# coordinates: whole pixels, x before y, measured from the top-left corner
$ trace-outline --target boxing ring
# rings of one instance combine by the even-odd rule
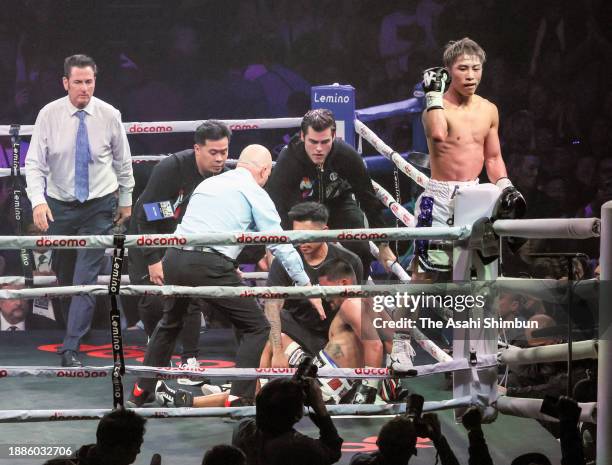
[[[213,233],[193,235],[15,236],[0,237],[0,249],[69,248],[104,248],[113,250],[112,274],[99,280],[98,285],[0,290],[0,299],[23,299],[63,297],[85,294],[108,297],[113,301],[119,296],[153,295],[190,297],[299,298],[346,296],[385,296],[397,293],[416,294],[430,290],[432,285],[412,283],[410,277],[398,263],[390,264],[399,282],[394,284],[321,287],[224,287],[144,286],[131,285],[120,270],[126,247],[167,247],[285,243],[297,244],[306,242],[369,241],[373,256],[377,256],[376,240],[399,241],[424,239],[453,241],[453,282],[433,285],[440,292],[451,293],[472,292],[471,269],[476,267],[479,280],[499,282],[500,287],[521,288],[520,280],[497,279],[497,260],[485,265],[477,258],[476,250],[482,250],[483,230],[475,225],[482,215],[474,216],[466,207],[453,227],[416,228],[414,216],[377,183],[373,187],[379,199],[405,227],[397,228],[344,230],[240,233]],[[510,348],[498,350],[498,331],[460,330],[454,332],[452,358],[417,328],[412,328],[412,338],[436,363],[416,365],[411,379],[452,372],[454,380],[453,399],[425,402],[424,411],[453,409],[459,413],[473,404],[484,410],[487,421],[494,421],[497,413],[534,419],[557,420],[539,413],[542,400],[505,397],[497,393],[497,370],[500,365],[567,361],[568,344],[561,344],[531,349]],[[114,406],[123,405],[122,376],[131,375],[167,380],[179,378],[243,379],[285,377],[293,374],[295,369],[223,368],[180,369],[126,365],[123,360],[122,338],[118,313],[113,303],[111,326],[114,364],[109,366],[87,366],[80,368],[58,368],[46,366],[0,366],[0,379],[18,378],[43,380],[53,378],[103,379],[112,381]],[[486,225],[487,231],[501,237],[584,239],[601,237],[602,281],[609,280],[612,272],[612,201],[602,207],[602,220],[594,219],[499,220]],[[610,397],[612,393],[612,374],[608,367],[611,356],[609,315],[601,310],[599,327],[606,330],[597,341],[575,342],[571,348],[574,360],[597,358],[599,367],[598,403],[581,404],[581,420],[598,424],[598,464],[612,464],[612,454],[606,440],[612,433]],[[102,417],[110,409],[0,410],[0,423],[92,420]],[[214,408],[154,408],[135,409],[140,415],[153,419],[215,417],[240,418],[254,415],[254,407]],[[362,121],[354,120],[355,132],[375,147],[377,151],[422,188],[427,184],[428,178],[380,139]],[[394,415],[406,411],[403,404],[380,405],[329,405],[331,415],[365,418]],[[192,132],[202,121],[176,122],[125,123],[127,134],[147,134],[163,132]],[[321,377],[356,379],[377,379],[398,378],[390,369],[334,368],[324,367],[318,372]],[[226,120],[231,127],[248,129],[289,128],[298,126],[301,118],[283,118],[272,120]],[[50,285],[55,281],[53,277],[25,277],[0,277],[0,284]],[[23,170],[15,167],[0,171],[0,176],[23,174]],[[0,126],[0,134],[17,134],[14,127]],[[19,135],[31,135],[31,127],[20,126]],[[262,279],[265,273],[246,274],[245,278]],[[610,298],[601,286],[601,306]],[[153,160],[161,157],[143,156],[133,160]],[[459,321],[468,315],[454,313]]]

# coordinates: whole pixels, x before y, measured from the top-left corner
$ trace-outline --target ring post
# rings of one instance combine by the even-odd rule
[[[355,130],[354,126],[355,112],[355,88],[349,85],[341,85],[337,83],[332,85],[316,86],[311,87],[311,109],[317,109],[324,108],[332,111],[336,121],[336,136],[340,138],[353,147],[355,147]]]
[[[608,308],[612,297],[612,201],[609,201],[602,206],[601,213],[601,225],[600,260],[601,271],[600,280],[599,321],[598,387],[597,392],[598,409],[597,422],[597,465],[612,465],[612,448],[610,441],[612,434],[612,404],[610,400],[612,396],[612,370],[609,365],[612,361],[612,315]]]

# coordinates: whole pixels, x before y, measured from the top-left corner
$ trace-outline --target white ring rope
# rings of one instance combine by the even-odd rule
[[[57,278],[54,273],[53,275],[35,276],[33,278],[33,286],[45,286],[57,284]],[[26,279],[21,276],[8,276],[4,277],[0,277],[0,285],[25,285]],[[252,279],[256,280],[263,279],[267,279],[268,275],[268,272],[242,272],[241,276],[244,280],[248,280]],[[98,275],[97,285],[108,285],[110,281],[110,275]],[[129,276],[123,274],[121,278],[121,284],[126,285],[130,284]]]
[[[124,247],[149,247],[154,248],[169,247],[223,245],[253,245],[294,244],[310,242],[354,242],[368,240],[382,241],[423,239],[436,240],[457,240],[468,238],[471,232],[471,226],[455,226],[451,227],[354,229],[337,230],[285,231],[193,234],[182,235],[164,234],[140,235],[125,235]],[[58,236],[0,236],[0,249],[74,248],[102,248],[113,247],[113,235],[98,235],[76,236],[56,235]]]
[[[125,130],[128,135],[152,134],[164,134],[186,132],[195,132],[196,128],[202,124],[205,120],[197,120],[193,121],[175,121],[153,122],[127,122],[123,123]],[[272,118],[250,119],[242,119],[220,120],[229,126],[232,131],[263,129],[281,129],[299,127],[303,118]],[[19,134],[23,136],[32,135],[34,126],[32,125],[21,125]],[[0,136],[6,136],[10,135],[10,125],[0,125]]]
[[[546,363],[567,361],[568,355],[568,344],[556,344],[538,347],[526,348],[512,348],[500,352],[498,358],[499,364],[515,364],[513,365],[525,364]],[[594,340],[573,342],[572,347],[572,356],[573,360],[593,359],[598,359],[598,342]]]
[[[396,261],[392,263],[388,260],[386,264],[390,265],[390,268],[394,275],[403,283],[407,283],[411,281],[411,277],[407,273],[405,269]],[[369,244],[371,254],[377,259],[379,258],[379,249],[372,241]]]
[[[473,363],[465,359],[455,359],[445,362],[414,366],[414,373],[403,375],[387,368],[341,368],[323,367],[318,372],[318,376],[322,378],[373,379],[390,379],[395,378],[428,376],[433,374],[480,368],[498,366],[497,354],[487,354],[479,358]],[[171,380],[185,377],[193,379],[212,378],[220,378],[230,380],[236,380],[283,377],[292,376],[295,372],[295,368],[206,368],[186,369],[174,367],[125,366],[125,372],[139,377]],[[0,373],[3,377],[24,377],[29,376],[59,378],[102,378],[111,376],[113,366],[71,368],[36,366],[6,366],[0,368]]]
[[[355,120],[354,123],[356,132],[370,143],[378,152],[397,166],[399,170],[403,172],[417,183],[420,187],[426,187],[429,179],[426,175],[422,173],[412,165],[405,160],[395,151],[386,144],[371,130],[359,120]]]
[[[142,285],[128,285],[120,287],[120,294],[129,296],[152,295],[179,297],[225,298],[251,298],[272,299],[350,297],[361,298],[379,295],[395,295],[399,292],[405,292],[409,294],[416,294],[427,291],[431,292],[435,285],[429,284],[391,284],[387,285],[320,286],[289,287],[281,286],[264,286],[260,287],[238,286],[212,286]],[[79,285],[75,286],[61,286],[46,288],[0,289],[0,299],[32,299],[40,297],[50,298],[89,294],[99,296],[108,295],[108,287],[101,285]],[[463,289],[473,289],[467,284],[456,283],[447,285],[446,293],[454,292],[459,293]]]
[[[108,409],[57,409],[55,410],[0,410],[0,423],[40,422],[53,421],[66,421],[97,420],[112,410]],[[255,407],[209,407],[205,408],[142,408],[130,409],[144,417],[152,419],[210,417],[240,418],[251,417],[255,415]],[[367,418],[373,416],[395,416],[406,412],[405,403],[399,404],[373,404],[365,405],[355,404],[327,405],[326,409],[332,416],[340,418],[355,415],[361,418]],[[423,412],[430,412],[471,406],[475,404],[470,396],[442,401],[432,401],[424,402]],[[307,408],[304,413],[308,413]]]
[[[400,220],[406,227],[416,227],[416,218],[410,213],[387,191],[379,184],[372,180],[372,186],[377,197],[386,207],[390,209],[394,216]]]
[[[597,218],[570,218],[566,219],[554,218],[547,219],[496,220],[493,224],[493,229],[496,234],[500,236],[510,236],[526,238],[543,239],[586,239],[600,237],[601,220]]]
[[[493,405],[498,411],[504,414],[528,418],[543,420],[553,422],[558,422],[558,419],[540,413],[541,406],[543,401],[542,399],[522,398],[518,398],[503,396],[499,396]],[[580,415],[580,421],[592,423],[597,423],[597,403],[580,403],[577,405],[582,409]]]

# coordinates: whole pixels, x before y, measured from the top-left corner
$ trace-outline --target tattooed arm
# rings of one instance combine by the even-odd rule
[[[277,368],[288,367],[288,362],[283,350],[281,336],[281,325],[280,312],[284,303],[284,299],[267,299],[264,308],[265,315],[270,324],[270,332],[269,339],[272,350],[272,367]]]

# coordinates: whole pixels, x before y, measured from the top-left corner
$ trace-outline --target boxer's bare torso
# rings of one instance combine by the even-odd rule
[[[445,108],[444,112],[448,127],[448,136],[443,140],[438,141],[428,138],[431,170],[433,179],[445,181],[470,181],[476,179],[480,174],[484,164],[484,151],[485,141],[493,124],[492,109],[493,105],[485,99],[474,95],[473,101],[469,106],[465,107],[454,105],[450,100],[445,98]]]

